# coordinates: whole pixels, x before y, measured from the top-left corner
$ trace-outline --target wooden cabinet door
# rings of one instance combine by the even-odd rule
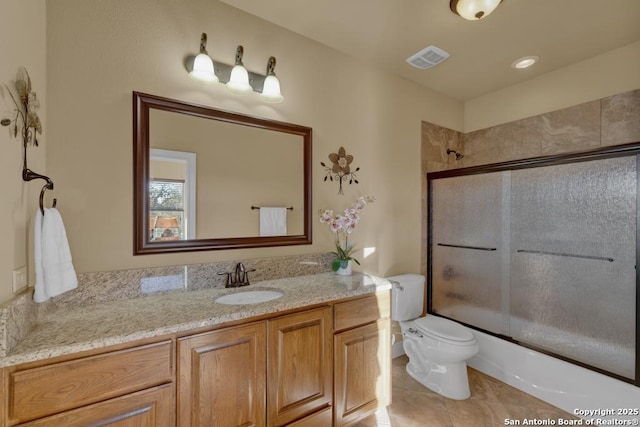
[[[22,427],[75,427],[98,426],[121,427],[171,427],[175,425],[175,416],[174,384],[167,384],[161,386],[73,410],[19,425]]]
[[[178,341],[179,364],[178,369],[178,425],[186,427],[229,427],[233,426],[252,427],[265,427],[265,403],[266,339],[265,322],[258,322],[184,338]]]
[[[381,407],[389,405],[391,401],[391,356],[390,319],[383,319],[376,322],[355,328],[335,335],[334,351],[335,363],[335,384],[334,425],[342,426],[361,418]]]
[[[267,383],[269,384],[267,417],[269,427],[282,426],[330,405],[332,400],[332,307],[326,307],[285,316],[268,321],[268,366]]]

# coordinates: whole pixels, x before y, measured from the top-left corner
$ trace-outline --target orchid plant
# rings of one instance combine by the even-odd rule
[[[371,196],[361,196],[353,202],[350,208],[346,209],[342,215],[334,215],[333,210],[327,209],[321,209],[319,212],[320,218],[320,222],[328,224],[332,232],[336,234],[336,251],[332,252],[336,257],[332,264],[333,271],[337,271],[340,268],[346,268],[349,260],[353,260],[356,264],[360,265],[359,261],[352,256],[355,251],[354,245],[349,243],[349,235],[354,231],[356,226],[360,219],[360,214],[365,205],[375,202],[375,198]]]

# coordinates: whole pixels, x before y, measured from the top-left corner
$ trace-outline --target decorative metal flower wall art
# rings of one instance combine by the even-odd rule
[[[13,137],[17,137],[20,129],[24,147],[30,144],[37,146],[38,144],[37,134],[42,134],[42,125],[37,113],[40,104],[36,97],[36,93],[32,89],[31,80],[26,68],[21,68],[18,73],[15,83],[14,89],[8,85],[0,86],[0,94],[3,98],[6,96],[10,97],[14,105],[13,111],[9,113],[9,117],[3,117],[0,121],[0,125],[10,127],[10,132]]]
[[[347,155],[344,147],[340,147],[337,153],[332,153],[327,156],[332,163],[331,166],[327,166],[323,161],[321,164],[325,169],[326,175],[325,173],[324,181],[328,180],[332,181],[336,180],[339,184],[339,189],[338,194],[343,196],[343,182],[359,184],[356,174],[360,169],[359,167],[352,171],[350,166],[354,159],[353,155]]]

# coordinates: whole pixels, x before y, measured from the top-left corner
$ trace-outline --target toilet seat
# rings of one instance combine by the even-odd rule
[[[449,342],[455,344],[465,344],[475,340],[474,336],[470,330],[457,323],[447,319],[435,316],[429,315],[428,316],[419,318],[415,320],[415,325],[421,332],[430,336],[438,340]]]

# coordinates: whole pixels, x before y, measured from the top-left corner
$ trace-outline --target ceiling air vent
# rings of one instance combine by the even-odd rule
[[[447,59],[451,55],[442,49],[435,46],[431,45],[418,52],[407,59],[408,63],[413,66],[420,69],[427,69],[432,67]]]

